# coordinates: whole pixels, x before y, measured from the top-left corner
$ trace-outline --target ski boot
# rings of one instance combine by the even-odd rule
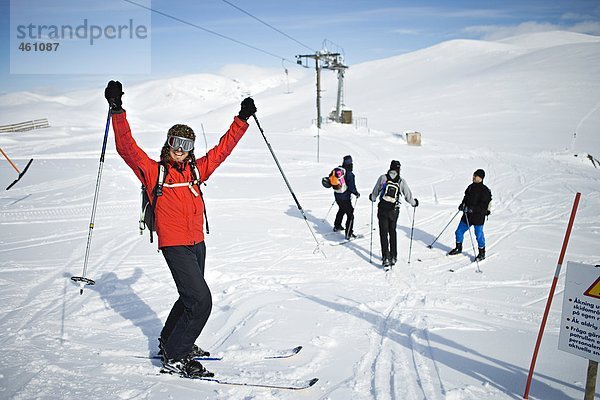
[[[389,271],[390,270],[392,266],[391,259],[388,257],[384,257],[383,260],[382,264],[383,268],[385,271]]]
[[[196,345],[194,344],[190,353],[191,358],[202,357],[209,357],[211,353],[200,348]],[[161,358],[165,358],[162,356],[165,354],[164,349],[164,342],[162,338],[158,338],[159,344],[159,350],[158,354]]]
[[[478,248],[478,250],[479,252],[476,258],[476,261],[481,261],[485,259],[486,255],[486,251],[485,247],[482,247]]]
[[[447,255],[456,255],[462,253],[462,243],[456,242],[456,247],[451,250],[450,251]]]
[[[161,370],[162,373],[175,373],[179,374],[183,377],[190,378],[213,377],[215,374],[209,371],[199,362],[192,357],[191,358],[191,352],[189,355],[179,360],[173,359],[168,359],[163,362],[163,367]]]

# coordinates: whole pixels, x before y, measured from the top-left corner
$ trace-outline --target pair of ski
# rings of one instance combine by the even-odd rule
[[[343,241],[335,242],[331,242],[330,245],[333,246],[344,245],[349,243],[355,240],[363,238],[364,236],[363,234],[359,234],[355,236],[357,237],[346,239],[341,240]]]
[[[302,390],[313,386],[318,381],[318,377],[307,380],[280,380],[276,382],[265,378],[261,379],[259,378],[251,380],[238,377],[182,377],[188,379],[211,382],[223,385],[241,386],[263,388],[289,390]],[[302,346],[298,346],[290,349],[262,352],[257,352],[256,360],[266,360],[285,359],[293,357],[301,351]],[[195,360],[200,361],[226,361],[229,357],[227,352],[218,357],[196,357]],[[160,359],[160,356],[156,355],[151,357],[153,359]],[[163,372],[161,369],[161,374],[172,374],[169,372]],[[229,352],[232,354],[244,352]]]
[[[486,260],[497,255],[497,253],[492,253],[485,258],[481,260],[476,260],[475,257],[471,258],[467,264],[456,266],[458,267],[450,268],[449,271],[451,272],[455,272],[466,269],[467,268],[474,265],[475,264],[479,265],[483,264]],[[477,270],[476,272],[482,272],[478,270]]]
[[[469,259],[467,263],[463,264],[461,259],[459,259],[449,264],[459,264],[458,266],[454,267],[448,269],[449,272],[456,272],[467,268],[472,265],[477,263],[476,258],[468,255]],[[421,262],[442,259],[450,257],[454,257],[447,254],[444,255],[426,258],[417,258],[417,261]],[[480,264],[484,263],[486,259],[488,259],[497,255],[497,253],[492,253],[482,260],[479,260],[478,263]]]

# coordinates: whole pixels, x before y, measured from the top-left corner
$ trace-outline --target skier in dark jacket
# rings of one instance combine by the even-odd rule
[[[200,190],[200,184],[193,171],[195,167],[202,182],[207,180],[215,170],[230,154],[248,128],[247,119],[257,111],[252,98],[245,98],[241,105],[241,110],[217,145],[198,160],[193,153],[195,134],[189,126],[177,124],[170,128],[161,152],[161,164],[167,167],[162,194],[155,200],[155,220],[158,245],[164,256],[178,291],[179,297],[173,306],[162,329],[159,344],[165,371],[178,373],[185,377],[214,376],[193,358],[208,354],[194,344],[209,318],[212,307],[212,297],[204,277],[206,249],[203,230],[204,216],[204,203]],[[122,83],[110,81],[105,90],[105,97],[110,105],[112,122],[117,152],[146,188],[151,202],[155,199],[154,188],[157,184],[159,173],[159,163],[151,159],[137,144],[132,136],[126,113],[122,106]]]
[[[486,253],[486,243],[483,228],[486,216],[490,214],[490,210],[492,197],[491,192],[488,187],[483,184],[483,180],[485,177],[485,171],[481,169],[477,169],[474,173],[472,179],[473,183],[469,185],[465,191],[464,197],[458,208],[463,211],[463,215],[455,232],[456,242],[456,247],[447,254],[452,255],[460,254],[462,251],[462,244],[465,232],[473,225],[478,245],[478,254],[475,258],[479,261],[485,259]]]
[[[385,174],[380,176],[375,185],[369,198],[373,203],[379,199],[377,215],[379,224],[379,229],[383,268],[388,269],[397,262],[397,242],[396,227],[399,214],[400,196],[403,196],[411,206],[416,207],[419,205],[418,199],[413,198],[411,190],[405,180],[400,177],[400,170],[401,166],[400,162],[396,160],[392,160],[389,171]]]
[[[338,231],[345,230],[345,238],[349,240],[357,237],[353,234],[354,217],[354,209],[351,202],[351,194],[354,194],[358,198],[360,197],[360,193],[356,190],[355,177],[353,173],[353,161],[351,156],[348,155],[343,157],[343,162],[341,166],[345,171],[344,177],[345,185],[345,190],[342,191],[334,190],[334,196],[339,208],[335,218],[333,231]],[[345,228],[341,226],[344,215],[346,215],[346,221]]]

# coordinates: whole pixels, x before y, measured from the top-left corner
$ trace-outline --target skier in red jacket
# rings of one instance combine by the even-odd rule
[[[247,119],[257,111],[252,98],[242,100],[240,112],[216,146],[200,159],[196,159],[193,151],[195,134],[189,126],[178,124],[169,129],[166,141],[161,151],[160,162],[167,167],[162,193],[155,201],[154,191],[159,175],[159,162],[152,160],[136,143],[131,134],[131,130],[122,107],[122,83],[110,81],[105,90],[105,97],[110,105],[117,152],[147,189],[150,200],[155,206],[155,223],[159,247],[170,269],[180,297],[173,306],[158,340],[165,371],[178,373],[186,377],[214,376],[193,358],[208,354],[194,344],[209,318],[212,307],[212,297],[204,277],[206,249],[203,230],[204,218],[204,204],[200,190],[200,183],[196,180],[193,165],[197,167],[200,181],[204,182],[229,155],[248,128]]]

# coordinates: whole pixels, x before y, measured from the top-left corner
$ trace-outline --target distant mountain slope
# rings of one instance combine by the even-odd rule
[[[579,129],[577,146],[591,153],[600,154],[600,136],[593,131],[600,123],[600,113],[594,111],[600,100],[600,37],[566,32],[544,32],[510,38],[495,42],[468,40],[453,40],[414,52],[380,60],[350,66],[345,79],[344,102],[356,117],[366,117],[370,128],[391,132],[418,130],[427,138],[453,141],[467,145],[476,143],[494,148],[529,147],[536,149],[563,149],[569,145],[575,127]],[[124,104],[138,130],[164,130],[164,114],[168,114],[174,122],[202,123],[212,127],[222,126],[236,113],[242,98],[251,94],[256,98],[260,116],[271,130],[297,129],[309,126],[316,117],[314,71],[292,69],[291,79],[281,70],[235,65],[222,69],[221,75],[198,74],[151,81],[129,86],[125,80]],[[94,126],[101,124],[106,107],[102,94],[105,82],[100,82],[98,87],[54,97],[22,92],[0,95],[0,124],[48,117],[52,126],[69,126],[73,111],[87,116]],[[321,112],[324,117],[335,107],[337,80],[335,72],[322,70]],[[50,115],[39,115],[40,107]]]

